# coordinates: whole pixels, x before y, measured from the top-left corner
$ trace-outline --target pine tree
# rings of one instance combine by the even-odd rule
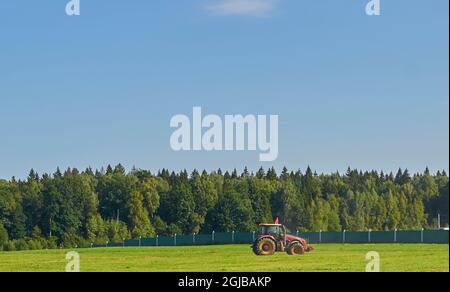
[[[265,176],[265,172],[263,167],[260,167],[260,168],[257,173],[256,176],[258,179],[263,179]]]
[[[397,201],[391,191],[386,196],[385,198],[386,202],[387,216],[386,225],[385,225],[387,230],[393,230],[398,229],[401,218],[400,210],[399,212]]]
[[[266,178],[266,179],[274,181],[278,178],[275,170],[274,167],[272,167],[267,171]]]
[[[288,170],[285,166],[282,171],[282,173],[280,177],[282,180],[286,180],[290,178],[290,175]]]
[[[3,249],[3,246],[6,245],[9,240],[9,238],[8,233],[6,229],[3,225],[4,224],[0,223],[0,251],[4,250]]]
[[[154,227],[150,225],[149,215],[146,209],[144,208],[143,203],[144,200],[142,195],[138,190],[134,190],[130,193],[130,197],[128,205],[129,211],[129,225],[131,229],[133,238],[154,236],[155,232]]]

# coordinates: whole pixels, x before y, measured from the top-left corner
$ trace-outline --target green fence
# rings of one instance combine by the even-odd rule
[[[325,243],[346,243],[350,244],[385,243],[418,243],[449,244],[449,230],[430,230],[408,231],[400,230],[402,231],[377,231],[355,232],[344,231],[342,232],[298,232],[294,235],[304,238],[310,243],[316,244]],[[127,240],[118,243],[110,242],[103,244],[92,244],[91,247],[131,247],[172,246],[212,245],[217,244],[251,244],[259,234],[255,232],[240,232],[218,233],[214,232],[210,234],[190,235],[158,236],[154,238],[143,238],[132,240]]]
[[[304,238],[311,243],[361,243],[365,244],[370,243],[424,243],[445,244],[449,243],[449,230],[430,230],[408,231],[401,230],[403,231],[377,231],[355,232],[315,232],[297,233],[297,235]]]

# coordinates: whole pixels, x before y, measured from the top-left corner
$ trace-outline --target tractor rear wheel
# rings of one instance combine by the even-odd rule
[[[305,252],[305,250],[303,246],[298,242],[294,242],[288,246],[287,250],[286,250],[289,255],[303,255]]]
[[[265,256],[273,255],[275,253],[276,249],[276,244],[272,239],[268,238],[262,238],[255,241],[253,247],[253,251],[256,255]]]

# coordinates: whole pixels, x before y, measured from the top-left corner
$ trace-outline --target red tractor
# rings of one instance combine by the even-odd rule
[[[301,255],[314,249],[313,246],[309,246],[306,240],[302,238],[287,234],[285,226],[275,223],[277,224],[261,224],[262,231],[260,236],[255,240],[252,247],[253,251],[256,255],[263,256],[267,256],[272,255],[276,252],[286,252],[290,255]]]

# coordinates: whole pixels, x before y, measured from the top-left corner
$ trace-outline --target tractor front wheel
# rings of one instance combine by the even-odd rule
[[[288,246],[287,250],[286,250],[289,255],[303,255],[305,252],[305,250],[303,246],[298,242],[294,242]]]
[[[253,246],[253,250],[256,255],[265,256],[273,255],[275,253],[276,249],[276,245],[274,241],[272,239],[268,238],[262,238],[257,240],[256,240]]]

